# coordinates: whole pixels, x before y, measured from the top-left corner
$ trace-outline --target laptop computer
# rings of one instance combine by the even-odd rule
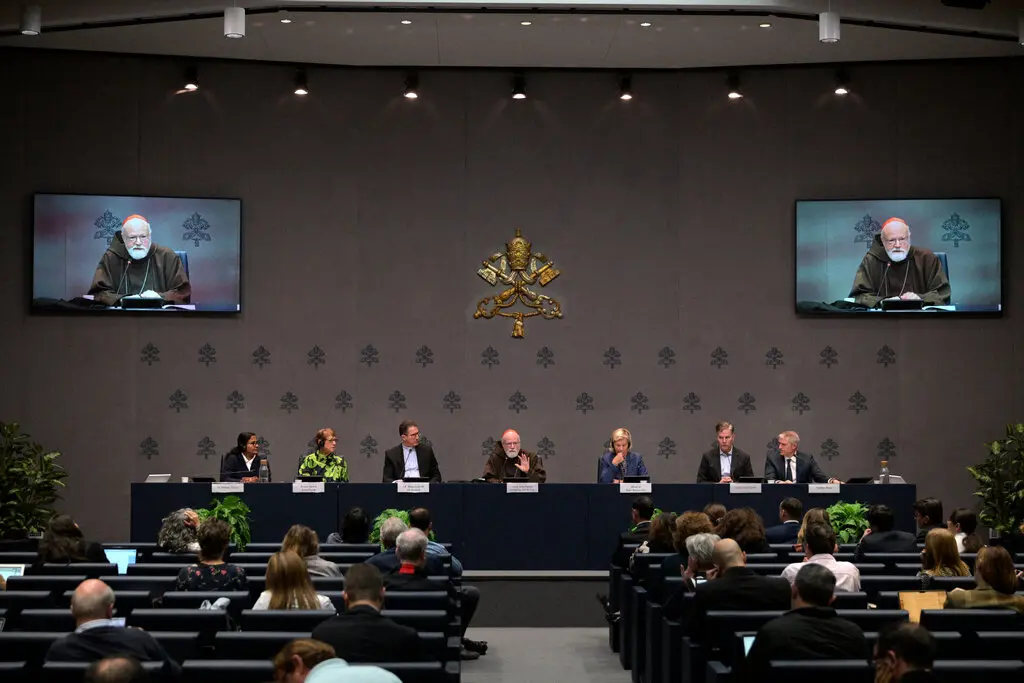
[[[427,477],[421,477],[403,477],[399,480],[408,483],[419,483],[428,482],[431,480]]]
[[[25,565],[23,564],[0,564],[0,577],[3,577],[5,581],[12,576],[23,576]]]
[[[737,480],[741,483],[763,483],[764,480],[763,477],[757,476],[742,476]]]
[[[754,635],[742,635],[743,647],[743,652],[744,656],[749,655],[751,648],[754,643],[756,636]]]
[[[126,574],[128,565],[136,564],[137,556],[137,550],[133,548],[105,548],[104,551],[108,562],[117,565],[119,574],[122,575]]]
[[[634,475],[632,476],[624,476],[622,480],[625,483],[650,483],[652,478],[648,475]]]
[[[846,480],[846,484],[865,484],[872,483],[875,478],[873,477],[851,477]]]
[[[173,475],[169,473],[162,473],[160,474],[148,474],[145,479],[144,483],[168,483]]]

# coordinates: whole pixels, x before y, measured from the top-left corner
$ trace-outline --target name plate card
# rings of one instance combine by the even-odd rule
[[[762,491],[762,483],[738,483],[734,482],[730,484],[730,494],[760,494]]]
[[[535,482],[521,482],[511,483],[512,482],[506,484],[506,493],[539,493],[539,484]]]
[[[619,490],[620,494],[648,494],[652,493],[652,486],[651,482],[623,482],[619,484]]]
[[[323,481],[317,482],[311,482],[295,481],[292,485],[292,493],[295,494],[309,493],[316,494],[321,494],[325,492],[325,484]]]
[[[241,482],[216,482],[211,484],[211,492],[214,494],[244,493],[244,484]]]
[[[406,482],[401,480],[397,480],[397,493],[424,494],[429,493],[430,487],[430,482]]]
[[[836,483],[812,483],[808,485],[808,494],[833,494],[838,495],[840,492],[840,484]]]

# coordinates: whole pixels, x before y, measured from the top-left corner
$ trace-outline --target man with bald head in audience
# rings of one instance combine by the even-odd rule
[[[76,628],[74,632],[54,642],[46,655],[46,661],[83,662],[93,662],[114,655],[128,655],[139,661],[164,661],[162,673],[165,677],[179,678],[182,669],[149,633],[136,628],[125,627],[113,617],[115,598],[114,591],[105,583],[96,579],[90,579],[81,583],[76,589],[72,598],[71,609],[76,621]]]
[[[139,662],[133,658],[124,656],[111,656],[92,663],[86,671],[84,679],[85,683],[144,683],[149,680],[148,674]]]
[[[695,587],[693,618],[690,622],[692,635],[700,639],[706,632],[704,624],[708,610],[788,610],[791,602],[791,586],[785,579],[758,575],[746,566],[746,556],[734,539],[721,539],[715,543],[712,558],[714,567],[707,572],[707,581]]]
[[[542,460],[537,454],[522,450],[520,436],[515,430],[509,429],[502,436],[500,443],[496,444],[485,466],[483,478],[489,480],[500,482],[506,479],[517,479],[531,482],[542,483],[546,482],[546,474],[544,470]]]

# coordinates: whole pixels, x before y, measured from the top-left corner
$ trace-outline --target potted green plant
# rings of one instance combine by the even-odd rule
[[[39,444],[31,440],[29,435],[21,433],[18,423],[0,423],[0,539],[11,541],[27,539],[29,535],[41,533],[55,512],[52,506],[59,497],[59,489],[66,486],[64,480],[68,474],[58,461],[61,454],[55,451],[47,451]]]
[[[1007,424],[1005,437],[985,444],[988,454],[982,462],[966,468],[978,485],[974,494],[982,499],[978,517],[980,521],[994,531],[1013,552],[1021,543],[1022,524],[1024,520],[1024,423]]]
[[[826,509],[829,516],[829,521],[835,532],[838,543],[857,543],[869,525],[866,518],[867,506],[859,502],[848,503],[840,501]]]
[[[380,533],[383,522],[392,517],[399,517],[408,527],[410,524],[409,511],[392,508],[384,509],[374,520],[368,540],[372,543],[381,544]],[[429,540],[435,540],[435,534],[432,527],[428,534]]]
[[[213,499],[208,508],[196,510],[201,520],[213,517],[218,518],[228,523],[231,528],[231,541],[235,546],[237,552],[242,552],[251,541],[251,534],[249,516],[251,509],[242,499],[234,495],[229,495],[222,499]]]

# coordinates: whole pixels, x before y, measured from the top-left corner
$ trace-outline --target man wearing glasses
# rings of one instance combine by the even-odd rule
[[[425,478],[432,482],[442,482],[442,476],[436,457],[430,445],[420,443],[420,430],[416,423],[406,419],[399,426],[401,444],[386,451],[383,472],[383,483],[390,483],[400,479],[416,478]]]
[[[911,232],[908,224],[901,218],[894,217],[887,220],[859,266],[849,295],[858,303],[871,307],[877,306],[885,299],[920,300],[925,305],[949,305],[951,292],[948,279],[937,256],[932,251],[911,245]]]
[[[143,216],[135,214],[124,219],[121,231],[117,232],[99,262],[88,294],[94,295],[95,300],[109,306],[117,306],[124,296],[160,299],[173,303],[185,304],[190,303],[191,289],[188,277],[178,255],[169,247],[153,244],[150,224]]]

